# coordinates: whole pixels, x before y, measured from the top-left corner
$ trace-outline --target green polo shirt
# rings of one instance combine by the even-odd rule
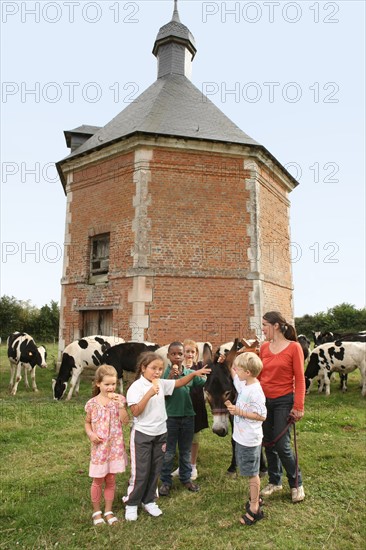
[[[195,412],[193,408],[192,401],[190,395],[190,387],[203,386],[206,381],[206,377],[195,376],[191,382],[186,385],[179,388],[175,388],[172,395],[165,398],[166,410],[168,417],[195,416]],[[195,371],[184,367],[182,374],[178,377],[181,378],[190,373]],[[168,379],[171,371],[171,364],[166,369],[163,376],[164,379]]]

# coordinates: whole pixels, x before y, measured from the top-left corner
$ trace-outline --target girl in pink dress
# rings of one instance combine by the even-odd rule
[[[105,508],[104,516],[109,526],[118,521],[112,510],[115,491],[115,474],[126,471],[127,457],[123,439],[122,424],[129,424],[129,417],[125,407],[126,400],[124,396],[115,393],[117,381],[117,373],[113,366],[102,365],[96,370],[93,388],[93,397],[85,405],[86,416],[85,425],[85,430],[91,442],[91,458],[89,470],[89,476],[93,478],[91,489],[91,498],[93,509],[92,519],[94,525],[105,524],[100,507],[103,485],[105,484],[104,492]]]

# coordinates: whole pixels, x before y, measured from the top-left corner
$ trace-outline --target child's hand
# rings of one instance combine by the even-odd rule
[[[88,436],[91,442],[97,444],[102,443],[103,441],[96,433],[92,432],[88,435]]]
[[[224,403],[228,410],[230,414],[234,415],[235,413],[236,408],[235,405],[232,404],[230,400],[228,400],[224,402]]]
[[[206,366],[196,371],[196,375],[199,376],[203,376],[211,373],[211,369]]]
[[[152,382],[152,388],[154,392],[154,395],[159,393],[160,388],[159,383],[159,379],[153,379]]]
[[[108,394],[108,398],[111,400],[115,401],[119,401],[120,399],[120,394],[114,393],[109,392]]]

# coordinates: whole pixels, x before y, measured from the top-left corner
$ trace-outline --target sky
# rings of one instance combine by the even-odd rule
[[[295,317],[320,312],[345,302],[365,308],[365,3],[361,1],[297,1],[214,2],[179,0],[178,5],[181,22],[188,26],[196,41],[197,53],[193,63],[192,82],[204,93],[241,129],[268,149],[299,182],[290,199],[291,256],[293,275]],[[37,306],[60,300],[66,200],[54,163],[69,155],[63,132],[85,124],[103,126],[156,80],[156,59],[151,52],[159,28],[171,20],[174,1],[78,1],[1,2],[1,294],[29,301]]]

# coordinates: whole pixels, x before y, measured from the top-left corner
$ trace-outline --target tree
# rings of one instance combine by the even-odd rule
[[[366,309],[356,309],[353,304],[343,303],[328,309],[326,313],[320,312],[313,315],[307,315],[295,318],[295,323],[298,334],[303,333],[310,339],[312,336],[312,331],[328,331],[340,333],[357,332],[366,330]]]
[[[0,299],[0,335],[2,340],[6,339],[10,334],[22,328],[22,315],[23,309],[21,303],[13,296],[2,296]]]
[[[0,299],[0,335],[2,340],[6,340],[9,335],[17,331],[29,333],[36,341],[40,340],[44,342],[54,341],[58,339],[59,317],[59,307],[57,302],[51,300],[50,305],[44,305],[39,309],[31,304],[30,300],[24,301],[18,301],[15,297],[3,296]]]

